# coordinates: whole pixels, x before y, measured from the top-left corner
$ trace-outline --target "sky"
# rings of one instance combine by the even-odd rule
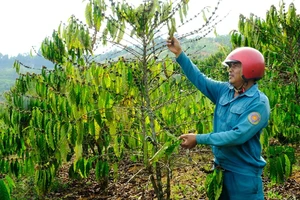
[[[4,55],[15,56],[19,54],[28,54],[33,47],[37,50],[45,37],[51,36],[54,29],[56,30],[61,22],[67,22],[67,21],[71,15],[75,15],[80,20],[84,21],[84,13],[86,1],[82,0],[0,0],[0,53]],[[221,0],[219,14],[221,16],[228,14],[222,22],[218,24],[217,29],[218,34],[228,34],[233,29],[237,29],[238,18],[241,13],[247,17],[252,13],[260,17],[265,18],[265,14],[272,4],[278,8],[280,0]],[[218,0],[203,1],[205,0],[190,0],[189,7],[189,12],[195,14],[202,8],[205,6],[215,6],[217,1]],[[300,0],[283,0],[288,6],[292,1],[298,9],[297,14],[300,10]],[[143,0],[127,0],[127,2],[139,4]]]

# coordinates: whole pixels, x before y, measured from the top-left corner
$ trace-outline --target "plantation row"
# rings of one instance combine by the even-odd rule
[[[86,8],[87,25],[78,21],[73,15],[66,26],[59,26],[58,31],[53,32],[52,38],[46,38],[41,46],[41,50],[44,57],[55,64],[54,70],[49,70],[44,66],[40,74],[28,73],[24,74],[20,73],[21,63],[16,61],[14,66],[19,74],[14,86],[5,96],[6,102],[1,106],[0,159],[0,197],[8,199],[14,188],[14,180],[24,176],[34,176],[34,187],[41,198],[49,192],[59,169],[68,162],[72,163],[69,169],[69,178],[87,178],[93,170],[104,192],[113,173],[117,179],[119,162],[123,159],[130,159],[135,162],[141,162],[149,175],[153,188],[158,199],[169,199],[171,195],[170,182],[173,163],[172,154],[176,154],[180,143],[178,136],[192,131],[200,134],[212,132],[212,115],[214,106],[189,83],[174,59],[166,56],[161,59],[159,55],[166,49],[163,43],[152,46],[154,39],[163,36],[157,30],[167,26],[169,36],[176,32],[175,14],[179,13],[182,22],[187,13],[187,3],[183,1],[175,5],[171,3],[148,2],[136,8],[132,8],[127,4],[118,4],[111,1],[113,16],[106,16],[105,12],[108,6],[102,1],[90,1]],[[300,19],[296,16],[294,7],[290,6],[286,14],[283,6],[279,12],[273,6],[268,13],[266,22],[253,16],[240,19],[240,31],[232,33],[232,46],[254,46],[264,53],[267,63],[266,77],[260,83],[262,89],[269,98],[272,112],[269,125],[262,135],[263,152],[268,164],[264,173],[274,182],[282,182],[292,173],[292,165],[296,162],[293,145],[299,140],[300,104],[298,67],[299,43],[299,34]],[[134,56],[130,58],[121,58],[115,62],[97,63],[92,56],[100,37],[103,43],[111,42],[118,44]],[[195,60],[201,69],[213,78],[221,78],[225,75],[220,64],[229,49],[225,49],[205,60]],[[141,42],[134,48],[122,44],[123,35],[128,31],[127,25],[133,27],[131,35]],[[212,30],[217,20],[213,11],[200,30],[203,38]],[[101,25],[105,20],[107,28],[100,31]],[[213,65],[217,68],[200,67]],[[276,143],[269,143],[271,139],[275,139]],[[167,180],[163,181],[162,176],[166,176]],[[293,48],[282,48],[287,45]]]

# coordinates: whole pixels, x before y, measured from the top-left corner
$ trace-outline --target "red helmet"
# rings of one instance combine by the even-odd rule
[[[261,79],[264,75],[265,68],[265,64],[263,55],[257,50],[253,48],[249,47],[239,47],[232,51],[227,57],[224,62],[227,67],[229,63],[236,62],[240,62],[242,65],[242,75],[243,79],[248,80],[252,79],[257,80]]]

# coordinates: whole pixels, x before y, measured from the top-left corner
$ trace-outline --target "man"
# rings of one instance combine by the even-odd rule
[[[175,38],[167,39],[167,46],[171,52],[175,54],[177,63],[179,63],[188,79],[207,97],[215,104],[215,108],[213,126],[213,132],[205,134],[184,134],[179,137],[182,141],[181,146],[188,149],[192,148],[199,144],[211,145],[213,150],[215,165],[216,168],[224,170],[223,189],[220,199],[241,200],[257,200],[264,199],[263,186],[261,177],[263,168],[266,164],[265,160],[261,156],[261,152],[260,135],[263,128],[267,126],[270,113],[269,100],[258,88],[257,81],[263,77],[265,65],[263,55],[255,49],[248,47],[237,48],[230,53],[223,63],[228,66],[229,78],[229,82],[222,82],[210,79],[203,74],[191,61],[182,50],[179,41]]]

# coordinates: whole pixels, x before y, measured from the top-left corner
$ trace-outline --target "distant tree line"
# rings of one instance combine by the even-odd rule
[[[21,69],[24,73],[29,72],[40,73],[42,66],[44,66],[51,70],[54,66],[54,64],[48,60],[42,57],[40,52],[38,52],[37,55],[33,56],[29,54],[19,54],[16,56],[11,56],[0,53],[0,71],[1,69],[0,78],[0,101],[3,100],[2,96],[4,92],[9,90],[14,84],[15,80],[18,76],[13,67],[13,65],[16,60],[20,62],[26,66]],[[204,38],[200,40],[192,43],[182,44],[183,48],[188,52],[194,52],[191,56],[195,59],[201,59],[206,58],[211,55],[217,52],[220,45],[226,46],[230,46],[230,35],[219,35],[221,36]],[[127,52],[123,50],[112,49],[112,50],[94,56],[97,62],[106,62],[107,60],[111,60],[116,59],[121,56],[127,57]],[[194,39],[192,38],[186,39],[187,40]]]
[[[0,53],[0,68],[1,70],[7,68],[12,68],[14,62],[17,60],[29,67],[35,69],[39,69],[43,66],[45,66],[48,68],[49,68],[53,67],[53,63],[45,59],[41,56],[32,56],[28,54],[18,54],[17,56],[13,56],[11,57],[7,55],[4,55]]]

